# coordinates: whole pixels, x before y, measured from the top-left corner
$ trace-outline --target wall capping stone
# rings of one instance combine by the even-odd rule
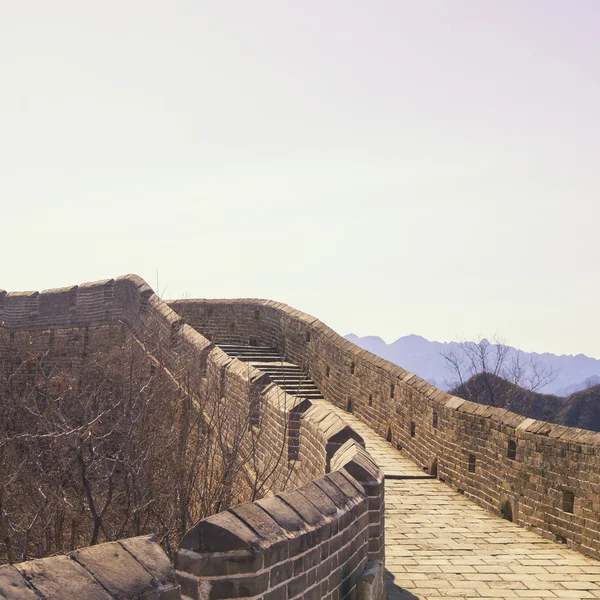
[[[152,597],[158,600],[177,600],[181,598],[180,588],[175,575],[175,570],[153,536],[141,536],[117,542],[110,542],[76,550],[66,555],[34,560],[12,565],[0,565],[0,597],[10,600],[63,600],[66,596],[74,599],[107,600],[118,597],[124,600],[136,600],[141,597]]]

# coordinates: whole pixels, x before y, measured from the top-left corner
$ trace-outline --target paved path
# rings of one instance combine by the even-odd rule
[[[561,598],[600,598],[600,563],[509,522],[494,516],[465,498],[447,485],[433,478],[399,480],[387,479],[385,484],[387,596],[389,600],[423,600],[447,597],[456,600],[522,598],[538,599]],[[324,404],[337,412],[364,437],[367,448],[386,475],[426,476],[423,471],[358,419],[329,403]]]
[[[309,394],[314,403],[322,403],[336,412],[362,436],[370,453],[386,476],[391,477],[385,481],[387,600],[437,600],[445,596],[454,600],[524,598],[534,599],[569,598],[577,599],[600,598],[600,563],[489,513],[468,500],[445,484],[431,477],[357,418],[323,400],[315,385],[295,364],[281,362],[274,349],[224,346],[230,354],[252,363],[270,373],[271,377],[291,393]]]

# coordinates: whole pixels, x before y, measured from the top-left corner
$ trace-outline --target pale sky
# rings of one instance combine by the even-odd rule
[[[0,289],[44,289],[136,272],[155,287],[158,270],[163,297],[257,297],[277,299],[316,316],[341,333],[377,334],[389,341],[411,332],[439,341],[497,334],[525,350],[600,356],[600,239],[600,0],[379,0],[133,1],[0,1],[0,211],[3,258],[0,268]]]

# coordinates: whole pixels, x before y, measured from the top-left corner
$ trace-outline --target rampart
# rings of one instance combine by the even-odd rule
[[[129,276],[44,292],[0,293],[0,323],[7,336],[28,335],[35,344],[59,344],[75,368],[97,344],[106,345],[118,340],[124,329],[132,331],[152,361],[172,374],[175,384],[185,386],[199,400],[210,395],[234,403],[241,414],[251,414],[251,427],[240,443],[256,450],[257,468],[268,466],[274,455],[283,458],[273,464],[268,481],[271,497],[234,507],[197,523],[182,539],[176,559],[177,578],[185,595],[196,600],[212,598],[301,599],[383,598],[384,522],[383,476],[364,448],[360,437],[336,415],[322,406],[289,396],[260,371],[229,356],[184,321],[137,276]],[[18,565],[19,572],[26,572],[35,561]],[[177,379],[184,361],[187,380]],[[251,447],[252,439],[260,441]]]
[[[315,318],[277,302],[251,299],[234,300],[184,300],[171,302],[170,306],[192,326],[214,342],[273,346],[288,360],[304,367],[328,400],[354,414],[421,465],[425,471],[448,483],[485,508],[596,558],[600,556],[600,434],[529,419],[502,409],[475,404],[442,392],[417,376],[350,343]]]
[[[11,600],[62,600],[66,598],[93,600],[109,600],[116,598],[127,600],[136,600],[140,598],[152,598],[158,600],[177,600],[181,598],[180,587],[176,579],[174,570],[167,557],[151,536],[143,536],[94,546],[75,551],[66,556],[59,556],[30,561],[15,565],[0,565],[0,598]]]

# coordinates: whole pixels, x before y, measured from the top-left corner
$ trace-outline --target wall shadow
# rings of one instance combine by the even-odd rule
[[[403,588],[395,583],[395,576],[386,569],[385,572],[386,596],[386,600],[420,600],[420,597]]]

